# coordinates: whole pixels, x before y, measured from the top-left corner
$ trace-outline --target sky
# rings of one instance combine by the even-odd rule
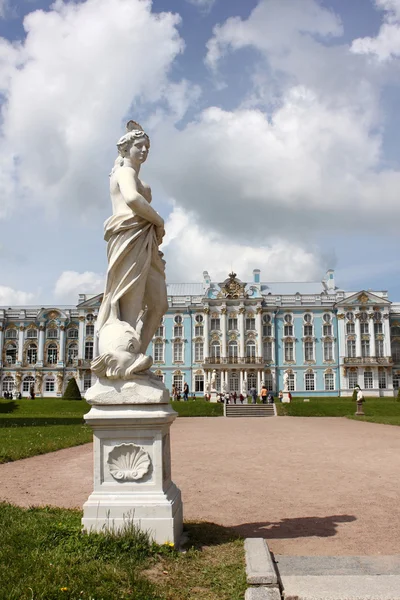
[[[201,281],[205,269],[214,281],[223,281],[232,268],[243,281],[250,280],[253,269],[260,268],[262,281],[321,281],[327,269],[334,268],[336,285],[345,290],[388,290],[391,301],[400,301],[399,225],[400,209],[400,0],[152,0],[55,0],[0,0],[0,305],[35,304],[77,304],[78,293],[101,293],[107,266],[103,224],[111,213],[108,176],[116,157],[116,144],[130,118],[139,121],[151,138],[150,155],[140,174],[152,188],[153,206],[165,218],[166,234],[163,245],[169,282]]]

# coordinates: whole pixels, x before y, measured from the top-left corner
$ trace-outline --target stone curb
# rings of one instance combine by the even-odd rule
[[[247,579],[247,583],[251,585],[260,585],[274,587],[278,587],[278,580],[277,576],[266,540],[262,538],[246,538],[245,543],[246,569]]]
[[[263,586],[258,587],[253,587],[246,590],[245,596],[245,600],[281,600],[281,595],[278,588]]]

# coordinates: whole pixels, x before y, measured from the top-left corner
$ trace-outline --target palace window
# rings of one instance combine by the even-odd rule
[[[328,324],[323,326],[323,336],[332,336],[332,325]]]
[[[367,322],[360,322],[360,330],[361,334],[369,334],[369,323]]]
[[[391,329],[391,335],[394,336],[400,336],[400,326],[392,326]]]
[[[382,370],[383,371],[378,371],[378,379],[379,389],[386,389],[387,387],[387,385],[386,372]]]
[[[310,324],[312,322],[312,318],[311,314],[308,314],[308,313],[304,315],[304,322]]]
[[[161,323],[156,331],[155,336],[156,337],[164,337],[164,325],[162,324]]]
[[[153,343],[153,351],[154,361],[157,362],[164,362],[164,343],[160,341],[158,341]]]
[[[393,374],[393,388],[397,390],[400,388],[400,373],[397,373]]]
[[[57,339],[58,337],[58,329],[54,328],[49,328],[46,333],[47,333],[47,338],[50,339]]]
[[[175,342],[173,345],[173,358],[174,362],[182,362],[183,360],[183,343],[181,342]]]
[[[34,338],[35,340],[38,336],[38,332],[37,329],[32,329],[32,328],[27,330],[27,338],[30,339]]]
[[[219,330],[220,330],[220,318],[211,318],[210,321],[210,328],[212,331]]]
[[[33,376],[27,376],[23,379],[22,386],[22,391],[25,392],[29,392],[32,386],[34,386],[35,380]]]
[[[73,343],[68,346],[67,355],[69,365],[70,364],[75,360],[78,358],[78,345],[75,343]]]
[[[324,383],[325,391],[332,391],[335,389],[334,382],[334,374],[332,373],[325,373],[324,376]]]
[[[289,373],[288,375],[287,384],[287,388],[289,392],[295,391],[295,376],[293,373]]]
[[[204,375],[200,374],[201,375],[195,375],[195,392],[204,392]]]
[[[349,384],[349,389],[352,389],[358,385],[358,371],[356,370],[354,371],[350,371],[348,376]]]
[[[55,381],[54,377],[47,377],[45,380],[45,392],[54,392],[55,390]]]
[[[238,319],[233,317],[232,318],[228,318],[228,330],[231,331],[237,331],[238,329]]]
[[[247,331],[256,329],[255,318],[246,318],[245,323],[245,327]]]
[[[314,391],[315,389],[315,374],[313,373],[306,373],[305,376],[305,390],[308,391]]]
[[[346,325],[346,333],[349,335],[354,335],[355,333],[355,323],[351,322],[348,322]]]
[[[291,324],[292,322],[292,315],[288,314],[287,313],[284,317],[284,321],[288,324]]]
[[[352,312],[347,312],[346,315],[346,319],[349,321],[354,321],[354,313]]]
[[[370,344],[369,340],[362,340],[361,343],[361,356],[365,358],[370,356]]]
[[[360,315],[360,320],[365,322],[368,321],[368,313],[366,312],[361,312]]]
[[[93,336],[94,334],[94,324],[90,324],[86,325],[86,336]]]
[[[183,376],[179,374],[174,374],[173,377],[173,384],[178,392],[182,392],[183,386]]]
[[[248,373],[248,389],[250,389],[253,387],[257,389],[257,375],[255,372],[252,372]]]
[[[203,342],[195,342],[195,362],[202,362],[204,358],[204,346]]]
[[[383,324],[380,322],[376,323],[375,321],[374,326],[374,335],[383,334]]]
[[[201,315],[196,315],[195,320],[196,324],[195,325],[195,336],[197,337],[202,336],[204,335],[203,316]]]
[[[286,362],[289,361],[293,361],[294,359],[294,346],[293,342],[289,341],[284,342],[284,359]]]
[[[93,322],[94,320],[94,316],[93,314],[89,314],[86,316],[86,320],[89,322]]]
[[[56,364],[58,359],[58,350],[56,345],[54,344],[50,344],[47,349],[47,360],[48,364]],[[53,390],[45,390],[48,391],[55,391]]]
[[[376,347],[376,357],[382,358],[383,356],[384,358],[384,344],[383,340],[376,340],[375,345],[376,343],[375,349]]]
[[[27,360],[28,364],[36,364],[37,360],[37,345],[35,344],[29,344],[27,351]]]
[[[323,345],[324,357],[324,361],[332,361],[333,359],[333,343],[330,341],[325,341]]]
[[[312,336],[313,334],[313,326],[311,325],[304,325],[304,336]]]
[[[350,358],[355,358],[356,356],[356,344],[355,340],[347,340],[347,356]]]
[[[181,315],[176,315],[174,321],[175,322],[174,329],[174,337],[182,337],[183,335],[183,319]]]
[[[364,388],[367,389],[372,389],[373,387],[373,375],[372,371],[368,370],[369,371],[364,371]]]
[[[396,363],[400,363],[400,343],[399,341],[396,341],[392,342],[392,357],[394,362]]]
[[[79,335],[78,329],[76,328],[70,328],[72,329],[68,329],[68,331],[67,335],[68,339],[78,339]]]
[[[323,318],[324,322],[328,324],[331,323],[331,315],[329,313],[325,313],[323,316]]]
[[[263,356],[265,361],[271,361],[273,360],[272,355],[272,342],[268,341],[263,343]]]
[[[284,335],[285,337],[290,336],[290,337],[293,336],[293,325],[285,325],[284,328]]]
[[[83,385],[83,390],[86,391],[90,388],[92,384],[91,377],[92,377],[90,372],[84,374]]]
[[[308,361],[314,360],[314,343],[312,342],[305,342],[304,345],[304,358],[307,362]]]
[[[5,356],[7,366],[8,365],[14,364],[16,363],[17,353],[17,349],[16,344],[12,343],[11,343],[7,346]]]
[[[267,389],[271,391],[273,388],[273,378],[271,373],[267,373],[266,375],[265,373],[264,383]]]
[[[246,357],[249,358],[255,358],[256,354],[256,345],[254,341],[252,340],[246,344]]]
[[[5,333],[5,338],[8,339],[16,339],[17,337],[17,330],[15,329],[7,329]]]
[[[211,345],[211,357],[214,358],[219,359],[221,355],[221,350],[220,343],[217,341],[213,341]]]
[[[13,391],[14,387],[14,380],[12,376],[7,376],[3,378],[2,387],[4,393],[6,391],[9,392]]]
[[[382,315],[380,311],[378,310],[374,312],[374,316],[373,317],[375,322],[377,322],[381,321],[382,317]]]
[[[267,314],[263,316],[263,336],[266,337],[270,337],[272,334],[271,315]]]
[[[231,371],[229,374],[229,387],[231,392],[239,392],[239,375],[236,371]]]
[[[233,359],[237,359],[238,357],[238,345],[236,341],[230,341],[228,345],[228,354],[229,358]]]
[[[94,343],[90,341],[89,341],[85,343],[85,360],[92,360],[93,358]]]

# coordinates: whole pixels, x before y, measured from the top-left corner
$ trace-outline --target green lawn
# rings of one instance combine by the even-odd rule
[[[356,404],[351,398],[323,397],[310,398],[310,402],[304,402],[302,397],[293,397],[291,404],[281,403],[277,402],[277,407],[278,415],[289,416],[318,417],[344,417],[371,422],[395,425],[400,425],[400,403],[397,398],[386,397],[378,398],[366,398],[366,402],[363,405],[364,417],[355,417],[356,408]]]
[[[205,523],[187,524],[189,547],[186,553],[180,553],[166,545],[161,547],[151,543],[146,535],[131,528],[123,536],[98,534],[81,534],[81,512],[47,507],[41,508],[22,509],[8,504],[0,504],[0,529],[2,533],[2,542],[0,546],[0,600],[179,600],[242,600],[246,586],[243,541],[233,532],[217,525]]]

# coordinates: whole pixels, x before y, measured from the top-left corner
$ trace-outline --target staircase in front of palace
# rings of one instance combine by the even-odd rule
[[[275,404],[237,404],[224,404],[224,416],[229,417],[272,417],[276,416],[276,411]]]

